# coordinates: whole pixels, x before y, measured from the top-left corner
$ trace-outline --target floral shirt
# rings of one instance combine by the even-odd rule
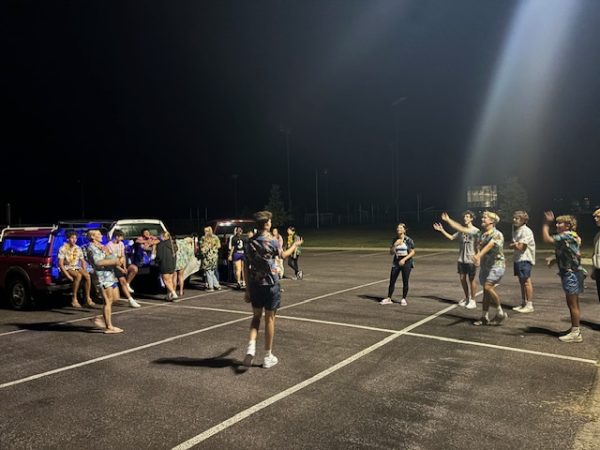
[[[249,285],[270,286],[277,284],[279,280],[279,274],[276,257],[281,257],[282,249],[279,240],[268,233],[256,235],[247,242],[246,247],[246,252],[249,276]]]
[[[287,248],[290,248],[294,243],[296,239],[297,235],[296,233],[292,233],[287,235]],[[301,255],[301,246],[297,246],[296,250],[295,250],[291,256],[293,257],[291,258],[296,258]]]
[[[494,227],[492,230],[485,232],[482,231],[478,233],[479,246],[481,250],[492,241],[495,245],[484,255],[481,261],[481,267],[488,270],[492,268],[505,268],[505,259],[503,251],[504,241],[504,237],[502,233]]]
[[[60,248],[58,254],[58,260],[63,261],[63,265],[66,270],[79,270],[81,267],[81,260],[83,257],[83,253],[80,247],[77,245],[72,246],[68,243],[64,243]]]
[[[199,245],[202,256],[202,268],[205,269],[212,270],[216,269],[218,261],[218,251],[221,245],[218,237],[214,235],[204,236],[200,239]]]
[[[557,264],[561,273],[572,271],[578,271],[582,269],[581,264],[581,256],[580,251],[581,239],[576,232],[570,231],[559,233],[559,234],[551,235],[554,241],[556,258]]]
[[[104,288],[108,288],[118,283],[118,281],[114,273],[114,266],[98,266],[99,262],[105,259],[115,259],[118,257],[110,253],[110,251],[103,246],[100,248],[93,243],[88,246],[89,257],[90,261],[93,266],[100,285]]]
[[[194,256],[194,244],[192,238],[188,237],[183,239],[178,239],[175,241],[177,249],[176,258],[176,270],[182,270],[188,265],[190,261]]]

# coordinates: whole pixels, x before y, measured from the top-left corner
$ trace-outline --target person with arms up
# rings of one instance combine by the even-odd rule
[[[463,214],[463,221],[464,227],[469,231],[465,232],[456,231],[454,234],[447,233],[441,223],[434,223],[433,228],[450,240],[458,240],[459,244],[459,255],[457,265],[457,269],[465,297],[457,304],[471,310],[476,308],[475,294],[476,296],[475,277],[477,268],[473,262],[473,256],[475,253],[475,246],[479,230],[472,223],[475,218],[473,211],[466,210]],[[454,220],[449,217],[448,213],[442,213],[441,219],[455,228],[452,223],[458,224]]]
[[[585,271],[581,265],[581,257],[580,253],[581,239],[576,232],[577,222],[574,216],[568,215],[562,215],[555,218],[553,211],[545,211],[544,216],[545,222],[542,228],[542,234],[544,242],[554,244],[556,257],[555,261],[558,266],[562,286],[571,317],[571,330],[566,334],[558,338],[562,341],[569,343],[578,343],[583,341],[580,326],[580,318],[579,295],[583,292],[584,286]],[[550,235],[550,225],[556,221],[556,234]]]

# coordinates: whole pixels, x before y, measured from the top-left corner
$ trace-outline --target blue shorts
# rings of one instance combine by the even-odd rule
[[[245,254],[243,253],[233,253],[232,257],[232,261],[234,262],[242,260],[243,261],[245,261]]]
[[[259,286],[251,285],[248,286],[252,307],[260,309],[263,308],[269,311],[276,310],[280,307],[281,299],[281,290],[278,282],[274,285]]]
[[[457,265],[457,272],[460,274],[466,274],[470,276],[470,277],[474,277],[477,269],[475,265],[471,263],[466,263],[458,262]]]
[[[531,273],[533,265],[530,261],[521,261],[519,262],[514,262],[514,275],[521,279],[528,279],[531,277]]]
[[[487,282],[489,283],[496,284],[501,280],[505,272],[505,267],[497,267],[487,268],[481,267],[479,275],[479,281],[482,286]]]
[[[570,295],[583,293],[584,289],[584,281],[585,275],[583,271],[568,271],[559,273],[560,278],[561,276],[562,287],[565,293]]]

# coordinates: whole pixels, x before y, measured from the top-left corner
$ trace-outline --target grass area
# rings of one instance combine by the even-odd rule
[[[395,235],[395,226],[364,226],[342,227],[325,227],[318,230],[314,229],[298,229],[299,234],[305,239],[305,247],[371,247],[388,248]],[[408,234],[415,242],[416,248],[440,248],[457,249],[457,243],[448,240],[439,233],[433,230],[422,229],[414,230],[409,229]],[[593,236],[583,236],[584,244],[582,248],[582,256],[587,258],[591,257],[593,250]],[[539,234],[534,229],[538,251],[552,251],[554,246],[542,242]],[[511,233],[510,228],[506,230],[502,229],[506,240],[510,239]],[[505,248],[508,248],[508,242],[505,242]]]

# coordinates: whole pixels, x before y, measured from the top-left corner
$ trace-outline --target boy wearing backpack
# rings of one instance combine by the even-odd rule
[[[268,211],[258,211],[254,216],[257,225],[258,233],[248,239],[245,252],[247,259],[247,263],[244,267],[247,288],[245,292],[245,300],[252,303],[253,315],[250,330],[248,347],[244,361],[245,366],[250,367],[256,352],[256,342],[263,310],[265,315],[265,355],[262,368],[270,368],[278,363],[278,358],[272,353],[273,339],[275,331],[275,318],[276,312],[280,305],[281,293],[276,257],[284,258],[292,254],[302,242],[301,238],[296,240],[289,248],[283,251],[280,242],[270,233],[272,213]]]

